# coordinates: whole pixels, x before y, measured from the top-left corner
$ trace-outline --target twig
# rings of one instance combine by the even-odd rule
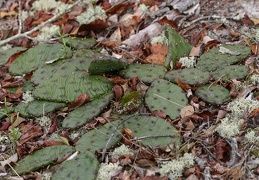
[[[19,8],[18,11],[19,11],[18,14],[19,12],[18,17],[18,26],[19,26],[18,30],[18,34],[21,34],[22,29],[22,25],[21,14],[21,0],[19,0],[18,3]]]
[[[59,17],[68,12],[75,6],[79,4],[83,0],[77,0],[77,1],[68,7],[64,12],[60,13],[60,12],[55,15],[51,18],[46,21],[35,27],[29,31],[23,33],[19,32],[22,29],[20,29],[22,25],[20,24],[21,18],[19,17],[19,28],[18,34],[15,35],[11,37],[4,40],[0,41],[0,46],[1,46],[13,40],[20,38],[28,37],[28,35],[33,33],[37,31],[48,24],[49,23],[53,22],[59,18]],[[20,3],[19,3],[19,6],[22,4]],[[19,11],[19,14],[20,16],[21,11],[20,13]],[[19,9],[19,10],[20,11],[20,6]]]
[[[150,136],[145,136],[136,138],[136,137],[130,140],[138,141],[136,140],[139,140],[151,138],[164,137],[182,137],[179,135],[152,135]]]

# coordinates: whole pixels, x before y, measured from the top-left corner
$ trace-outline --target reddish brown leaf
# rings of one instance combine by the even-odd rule
[[[123,130],[125,134],[123,137],[124,143],[126,145],[131,146],[132,144],[133,143],[129,140],[132,139],[133,135],[132,137],[132,133],[131,129],[127,128],[123,128]]]
[[[114,15],[112,14],[117,14],[118,16],[127,10],[127,9],[132,5],[128,2],[124,3],[119,3],[112,7],[110,6],[112,5],[105,4],[107,5],[103,7],[104,10],[108,10],[105,12],[108,14]]]
[[[102,30],[107,28],[108,27],[110,26],[107,24],[108,23],[102,20],[98,19],[94,21],[89,24],[86,25],[86,24],[81,25],[78,30],[78,35],[90,32],[90,31],[94,31],[94,32]]]
[[[178,86],[179,86],[186,91],[189,91],[187,90],[192,89],[190,85],[187,84],[182,82],[178,79],[177,82]]]
[[[139,159],[141,160],[137,160],[136,162],[138,165],[139,166],[145,168],[152,167],[156,166],[156,163],[153,159],[153,161],[146,159]]]
[[[115,84],[122,85],[128,82],[128,80],[123,78],[119,76],[114,76],[110,78],[106,78],[112,83]]]
[[[22,88],[18,88],[15,93],[16,94],[9,94],[8,97],[10,97],[12,99],[16,100],[21,97],[23,92],[22,93]]]
[[[176,22],[172,20],[168,20],[166,16],[164,16],[160,21],[159,19],[158,23],[164,26],[167,24],[168,24],[172,27],[177,31],[178,31],[178,26]]]
[[[152,176],[146,176],[139,179],[142,180],[169,180],[168,177],[164,177]]]
[[[215,145],[215,154],[217,158],[218,159],[224,162],[227,162],[229,160],[230,156],[230,149],[228,145],[222,138],[218,137],[216,140]]]
[[[20,127],[20,129],[22,134],[19,140],[19,143],[22,144],[23,144],[32,139],[43,135],[42,129],[40,125],[32,123],[34,122],[32,121],[29,122],[25,124],[21,124]]]
[[[1,86],[4,88],[8,88],[13,87],[22,86],[23,85],[23,81],[19,81],[15,80],[14,82],[14,80],[10,82],[9,81],[7,82],[1,82]]]
[[[117,102],[123,97],[124,93],[124,91],[121,85],[115,85],[113,88],[113,90],[115,94],[115,98]]]
[[[249,117],[254,117],[259,115],[259,108],[254,109],[250,114]]]
[[[46,147],[60,145],[64,145],[64,142],[57,141],[51,140],[46,140],[48,141],[44,141],[44,146]]]
[[[90,96],[86,93],[82,93],[84,94],[79,95],[74,102],[70,103],[68,106],[68,107],[70,110],[73,109],[77,108],[90,101]]]
[[[166,119],[167,115],[161,110],[155,110],[153,111],[152,111],[151,115],[156,117],[160,117],[161,118]]]
[[[152,6],[161,4],[162,1],[160,0],[140,0],[141,5],[142,4],[145,4],[147,6]]]
[[[6,121],[8,122],[1,123],[0,131],[4,131],[8,129],[10,127],[11,123],[10,121]],[[1,121],[2,121],[2,120],[1,119]]]

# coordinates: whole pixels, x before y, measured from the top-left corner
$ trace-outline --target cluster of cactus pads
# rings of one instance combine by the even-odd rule
[[[173,119],[179,117],[181,109],[188,104],[186,93],[177,85],[178,81],[193,86],[197,86],[196,95],[208,102],[214,104],[222,104],[230,99],[229,91],[222,86],[210,83],[212,80],[226,82],[231,79],[243,79],[247,74],[248,68],[237,64],[250,54],[249,48],[241,45],[224,45],[212,49],[201,56],[195,68],[167,71],[172,63],[174,69],[177,60],[184,56],[188,56],[192,46],[171,27],[165,26],[165,34],[169,42],[169,50],[164,66],[145,64],[130,64],[124,59],[119,60],[115,58],[104,56],[99,52],[91,50],[95,43],[93,39],[84,40],[77,38],[66,37],[62,39],[63,44],[44,44],[36,46],[24,52],[11,64],[9,71],[15,75],[22,75],[34,72],[31,80],[35,87],[32,91],[35,100],[28,104],[20,104],[16,107],[2,110],[2,114],[15,111],[26,117],[40,116],[57,110],[72,102],[83,93],[87,93],[91,97],[89,102],[69,113],[62,123],[63,128],[75,129],[91,121],[107,107],[114,95],[112,91],[113,84],[109,82],[103,74],[117,73],[126,78],[132,78],[138,76],[143,83],[150,85],[146,92],[142,91],[134,91],[125,95],[120,101],[119,109],[121,113],[117,113],[119,120],[107,123],[85,133],[73,147],[67,145],[48,147],[38,150],[21,160],[14,168],[18,174],[24,174],[54,163],[61,156],[78,151],[79,153],[74,159],[65,161],[55,173],[52,179],[84,179],[87,175],[88,179],[95,179],[99,168],[98,159],[93,155],[96,151],[101,153],[112,147],[116,146],[121,141],[124,128],[132,129],[133,140],[142,145],[165,147],[169,144],[181,145],[180,136],[176,130],[169,122],[157,117],[141,115],[126,115],[127,119],[123,119],[126,113],[139,106],[145,104],[150,111],[161,110]],[[5,56],[9,58],[12,54],[25,49],[15,49],[5,52]],[[8,62],[1,60],[2,65]]]

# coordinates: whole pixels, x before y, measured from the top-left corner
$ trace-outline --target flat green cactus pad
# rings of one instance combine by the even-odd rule
[[[96,43],[96,40],[92,38],[85,38],[69,37],[64,37],[66,38],[62,38],[62,42],[64,42],[70,46],[74,49],[78,49],[76,50],[82,49],[86,49],[93,48]]]
[[[126,59],[119,59],[111,57],[107,57],[103,56],[105,57],[96,57],[93,61],[92,60],[88,69],[88,72],[92,74],[107,73],[107,72],[118,71],[122,69],[125,69],[128,65]]]
[[[217,47],[210,50],[210,51],[203,54],[198,61],[197,66],[200,70],[205,71],[211,72],[226,66],[229,65],[235,64],[243,60],[252,53],[250,53],[250,48],[246,46],[242,45],[222,45],[221,47],[225,48],[231,52],[227,53],[224,53],[220,51],[220,47]]]
[[[107,106],[114,95],[113,93],[109,93],[96,99],[76,109],[70,113],[69,113],[67,117],[63,120],[62,125],[65,128],[69,128],[73,129],[83,125],[87,123],[100,114],[103,110]]]
[[[6,64],[11,56],[21,51],[27,50],[25,49],[27,48],[19,47],[14,47],[12,48],[11,48],[7,50],[0,52],[0,66],[2,66]]]
[[[105,146],[107,142],[107,141],[114,131],[118,121],[114,121],[112,122],[111,122],[99,127],[98,129],[91,130],[82,136],[80,140],[76,143],[76,150],[83,152],[90,151],[94,153],[96,151],[101,152]],[[117,132],[116,130],[115,133],[108,145],[107,147],[108,149],[115,145],[121,140],[121,135],[122,131],[120,128]]]
[[[225,88],[219,85],[214,85],[209,84],[201,86],[196,89],[195,94],[201,98],[205,101],[210,103],[213,104],[219,105],[225,102],[230,100],[231,99],[229,91]]]
[[[181,146],[180,135],[174,127],[168,122],[167,122],[163,119],[156,117],[148,116],[144,116],[138,115],[140,116],[136,116],[132,117],[123,123],[123,127],[125,127],[131,129],[133,133],[133,138],[148,137],[137,141],[139,141],[142,144],[148,146],[157,147],[155,146],[165,147],[169,144],[174,144],[178,146]],[[165,137],[169,135],[173,137]]]
[[[24,53],[19,56],[11,65],[9,69],[9,70],[12,74],[21,75],[26,74],[38,68],[43,65],[47,62],[52,60],[56,60],[65,58],[70,57],[72,56],[72,52],[69,47],[64,46],[61,44],[42,44],[29,49]]]
[[[204,84],[209,82],[210,75],[209,72],[204,72],[198,69],[194,68],[190,69],[174,70],[165,75],[165,79],[167,79],[172,82],[177,83],[178,79],[182,82],[191,85],[195,85]]]
[[[170,26],[169,25],[165,26],[165,36],[167,37],[168,41],[168,51],[167,56],[164,65],[168,70],[170,68],[170,64],[172,61],[174,69],[176,66],[176,61],[180,59],[181,57],[188,56],[192,48],[191,44],[186,40],[174,29]]]
[[[182,89],[178,86],[165,80],[161,79],[158,79],[154,81],[153,82],[147,91],[146,95],[145,96],[145,102],[148,107],[151,111],[157,110],[161,110],[166,114],[170,116],[173,119],[177,118],[180,114],[181,109],[185,106],[187,105],[188,101],[185,94]]]
[[[231,66],[226,66],[221,68],[216,71],[212,72],[212,77],[213,75],[214,80],[218,80],[227,81],[233,79],[244,79],[248,73],[249,69],[248,67],[239,65],[229,65]]]
[[[67,76],[77,72],[79,71],[86,70],[88,69],[90,64],[93,59],[94,58],[87,57],[86,59],[86,54],[87,54],[89,50],[80,50],[80,53],[79,51],[77,53],[81,55],[76,55],[71,58],[72,59],[67,59],[61,60],[51,64],[46,64],[42,66],[38,69],[35,72],[32,77],[32,82],[37,85],[52,77],[67,77]]]
[[[112,84],[108,81],[107,81],[105,77],[97,75],[88,75],[82,72],[77,72],[77,73],[69,75],[65,77],[54,77],[49,79],[45,81],[37,87],[36,88],[33,92],[34,97],[45,100],[61,102],[72,102],[80,95],[84,93],[86,93],[90,96],[91,100],[97,98],[103,94],[105,94],[113,88]]]
[[[18,164],[16,166],[15,164],[14,170],[19,174],[23,174],[31,172],[36,170],[40,168],[56,161],[57,159],[58,158],[63,156],[69,153],[73,153],[75,150],[73,147],[65,145],[60,145],[62,146],[52,146],[41,149],[34,152],[34,153],[27,156],[24,159],[20,160]]]
[[[66,161],[62,163],[60,169],[57,170],[52,177],[52,180],[61,180],[59,179],[66,180],[85,180],[87,177],[87,180],[95,180],[98,172],[99,167],[99,163],[97,159],[94,154],[89,152],[85,153],[86,152],[81,152],[81,153],[74,158],[74,159]]]
[[[140,78],[140,80],[147,84],[151,84],[153,80],[160,78],[164,78],[164,77],[166,70],[163,66],[147,64],[131,64],[125,69],[120,71],[120,73],[123,77],[128,78],[132,78],[136,77],[136,76]]]
[[[38,117],[48,113],[51,112],[55,111],[61,108],[66,106],[66,104],[65,103],[61,103],[46,101],[35,100],[30,103],[24,104],[25,103],[20,103],[19,105],[15,107],[15,112],[19,112],[19,115],[26,117],[30,117],[33,116]]]

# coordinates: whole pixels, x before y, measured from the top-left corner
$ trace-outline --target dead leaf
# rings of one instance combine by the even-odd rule
[[[129,140],[132,139],[133,135],[132,134],[132,130],[128,128],[124,127],[123,130],[123,132],[126,134],[123,136],[124,144],[130,146],[132,145],[132,142]]]
[[[82,93],[84,94],[79,95],[74,102],[73,102],[69,104],[68,103],[68,108],[71,110],[77,108],[90,101],[90,96],[86,93]]]
[[[191,51],[189,55],[190,56],[200,56],[201,52],[201,45],[196,46],[198,47],[192,47]]]
[[[143,168],[153,167],[157,165],[155,161],[153,161],[146,159],[140,159],[135,162],[139,165],[137,166],[139,166]]]
[[[121,33],[120,28],[117,28],[110,37],[109,39],[110,41],[121,42]]]
[[[15,16],[19,14],[15,11],[11,11],[9,12],[0,12],[0,18],[3,18],[7,16]]]
[[[113,90],[115,94],[115,99],[117,103],[123,96],[124,94],[124,91],[121,85],[115,85],[113,88]]]
[[[191,86],[187,84],[182,82],[178,79],[177,82],[178,86],[179,86],[186,91],[189,91],[187,90],[192,89],[192,87]]]
[[[166,119],[167,115],[161,110],[155,110],[151,112],[151,115],[155,117],[159,117],[165,119]]]
[[[194,112],[194,110],[193,106],[192,106],[188,105],[190,106],[186,106],[182,108],[180,114],[182,118],[192,115]]]
[[[217,159],[223,161],[223,162],[227,162],[229,160],[230,156],[230,149],[228,145],[222,138],[218,137],[216,140],[215,145],[215,154]]]
[[[254,24],[255,25],[259,24],[259,19],[254,18],[250,18],[250,21],[251,19]]]

